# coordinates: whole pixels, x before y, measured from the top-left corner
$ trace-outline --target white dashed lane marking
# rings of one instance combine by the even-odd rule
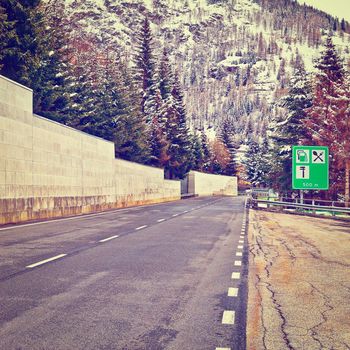
[[[238,272],[233,272],[231,276],[232,279],[240,279],[240,273]]]
[[[239,245],[238,244],[237,249],[243,249],[243,245]]]
[[[236,256],[242,257],[242,252],[236,252]]]
[[[157,222],[162,222],[166,220],[164,219],[161,219],[157,220]]]
[[[220,347],[219,349],[218,347],[214,350],[231,350],[231,348],[224,348]]]
[[[222,324],[233,325],[235,321],[235,311],[227,310],[225,311],[224,311],[222,319]]]
[[[140,230],[147,227],[149,225],[144,225],[142,226],[138,227],[134,230]]]
[[[241,243],[244,243],[244,240],[240,240],[237,242]]]
[[[107,242],[108,241],[119,237],[119,235],[115,235],[104,239],[99,240],[100,243]]]
[[[230,287],[228,290],[228,296],[231,297],[237,297],[238,295],[238,288]]]
[[[26,268],[33,268],[40,265],[56,260],[62,258],[68,254],[61,254],[56,256],[40,261],[30,265],[26,266]]]
[[[237,260],[234,262],[234,266],[241,266],[242,262],[238,260]]]

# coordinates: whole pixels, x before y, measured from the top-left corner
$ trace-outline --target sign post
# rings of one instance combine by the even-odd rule
[[[329,154],[328,147],[320,146],[292,146],[292,185],[293,189],[306,190],[329,190]]]

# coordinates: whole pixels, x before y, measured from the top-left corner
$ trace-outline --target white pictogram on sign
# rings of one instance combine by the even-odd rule
[[[296,162],[299,163],[308,163],[309,161],[309,150],[305,149],[300,149],[295,152],[297,152],[296,156],[297,156]]]
[[[309,166],[296,166],[296,179],[309,179]]]
[[[325,151],[323,150],[312,150],[312,163],[317,164],[324,164],[325,162]]]

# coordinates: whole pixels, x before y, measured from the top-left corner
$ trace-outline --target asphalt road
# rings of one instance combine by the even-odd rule
[[[246,237],[242,231],[244,216],[244,198],[231,198],[209,197],[192,199],[144,207],[138,207],[86,216],[5,228],[0,229],[0,350],[36,350],[121,349],[126,350],[147,349],[152,350],[165,349],[174,350],[245,349],[245,313],[247,293],[247,262]]]
[[[249,240],[250,258],[247,324],[247,349],[274,350],[278,349],[295,350],[350,350],[350,227],[348,222],[323,218],[316,218],[257,210],[250,210]]]

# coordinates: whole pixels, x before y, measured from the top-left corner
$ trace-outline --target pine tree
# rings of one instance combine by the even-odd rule
[[[218,137],[220,141],[224,144],[229,154],[229,161],[226,167],[224,172],[226,175],[233,176],[236,174],[236,146],[234,141],[235,131],[233,120],[229,118],[225,118],[222,122],[220,126]]]
[[[164,167],[169,159],[168,153],[169,145],[166,135],[166,125],[165,121],[166,117],[163,111],[163,101],[159,90],[154,92],[152,102],[152,109],[150,109],[149,114],[152,119],[147,128],[149,135],[149,140],[148,140],[150,151],[150,156],[148,164],[159,167]]]
[[[166,125],[167,139],[169,143],[168,155],[169,159],[166,164],[165,168],[167,176],[171,179],[176,178],[182,179],[190,169],[191,165],[191,146],[188,127],[187,128],[186,113],[183,95],[178,76],[175,75],[171,93],[171,95],[165,102],[163,115],[166,121]]]
[[[265,141],[261,144],[253,139],[254,138],[249,137],[247,144],[248,148],[243,163],[245,170],[247,179],[254,187],[259,186],[266,186],[267,182],[267,175],[269,170],[267,157],[268,153],[268,148],[267,141]]]
[[[305,125],[309,130],[309,134],[312,139],[313,143],[320,145],[326,145],[330,147],[331,161],[330,165],[331,171],[331,184],[332,182],[332,177],[336,178],[339,164],[345,164],[345,194],[346,200],[349,200],[349,172],[350,166],[348,161],[349,157],[349,117],[347,93],[347,88],[343,63],[338,54],[330,36],[326,40],[325,48],[316,64],[318,71],[315,77],[314,97],[312,107],[307,110],[308,115],[305,121]]]
[[[137,89],[128,69],[126,62],[120,62],[119,69],[121,76],[120,80],[122,84],[124,97],[128,106],[128,116],[125,122],[125,127],[121,129],[118,133],[121,136],[115,140],[116,148],[116,156],[124,159],[146,164],[149,159],[150,155],[148,136],[146,132],[147,126],[142,114],[137,104],[138,98],[138,94]]]
[[[71,84],[68,42],[68,24],[65,18],[65,3],[61,0],[54,0],[47,4],[43,13],[45,17],[45,26],[42,40],[46,50],[42,51],[41,57],[41,63],[37,71],[31,73],[32,87],[34,91],[34,112],[47,118],[66,124],[69,118],[69,85]]]
[[[96,94],[96,90],[91,77],[87,71],[87,67],[77,62],[73,68],[72,74],[74,77],[70,86],[70,95],[71,103],[67,112],[70,118],[65,122],[70,126],[85,132],[89,132],[88,130],[93,128],[92,126],[94,122],[94,115],[96,111],[95,98]]]
[[[157,91],[156,66],[153,50],[153,39],[149,21],[146,16],[135,37],[135,39],[137,44],[135,49],[133,78],[135,79],[136,86],[138,86],[138,90],[140,101],[140,110],[144,115],[148,124],[152,119],[151,113],[152,114],[154,110],[155,95]]]
[[[199,171],[203,170],[204,162],[204,153],[203,151],[201,139],[199,135],[195,132],[192,136],[191,138],[192,150],[192,164],[191,169]]]
[[[149,143],[150,147],[150,156],[148,162],[150,165],[158,167],[164,167],[169,159],[168,152],[169,145],[165,137],[162,126],[159,123],[157,116],[154,116],[151,122],[150,129],[150,139]]]
[[[170,96],[172,88],[172,86],[174,82],[174,78],[171,65],[169,60],[167,48],[164,48],[162,57],[160,63],[158,77],[159,75],[159,88],[162,99],[164,101]]]
[[[203,152],[203,161],[202,170],[206,172],[208,172],[210,168],[211,154],[208,140],[207,135],[206,135],[204,130],[202,130],[201,135],[201,145]]]
[[[55,120],[64,121],[62,115],[67,103],[67,97],[64,84],[65,69],[61,67],[62,63],[62,48],[66,43],[60,38],[58,29],[49,23],[50,13],[44,13],[44,4],[39,0],[22,1],[4,0],[0,0],[0,5],[3,10],[0,10],[2,16],[5,20],[2,24],[5,30],[0,59],[1,73],[7,77],[25,85],[33,89],[34,97],[34,102],[33,106],[34,112]]]
[[[147,139],[147,143],[149,150],[149,158],[146,163],[156,166],[164,166],[169,159],[167,154],[168,146],[165,133],[166,114],[164,110],[165,95],[164,88],[168,89],[167,93],[170,94],[168,81],[170,72],[169,65],[166,54],[164,53],[159,73],[156,69],[156,62],[154,54],[153,39],[149,21],[146,16],[140,27],[135,39],[137,44],[135,50],[133,76],[135,84],[138,89],[138,102],[143,120],[147,125],[146,129]]]
[[[121,59],[109,59],[102,76],[100,86],[96,90],[95,103],[92,124],[89,125],[95,130],[89,131],[115,143],[115,156],[121,158],[142,163],[146,163],[149,158],[149,146],[145,131],[146,125],[138,108],[134,107],[133,100],[136,94],[135,89],[127,72],[127,69],[120,60]]]
[[[174,83],[174,79],[171,66],[168,57],[167,51],[165,48],[161,59],[157,76],[158,82],[154,81],[150,87],[150,92],[148,99],[145,103],[145,110],[147,118],[151,118],[148,129],[149,133],[150,158],[148,163],[154,166],[164,167],[170,158],[168,154],[169,144],[166,133],[166,104],[172,97],[172,88]]]
[[[332,139],[331,150],[337,162],[337,168],[344,172],[345,188],[344,192],[345,196],[345,202],[348,202],[348,206],[350,206],[350,74],[347,73],[342,83],[337,83],[335,87],[336,91],[336,98],[333,105],[331,106],[335,125],[334,129],[330,133],[329,137],[336,137],[336,139]]]
[[[30,73],[38,69],[41,61],[40,57],[44,48],[43,43],[42,27],[43,18],[40,6],[41,0],[16,1],[12,0],[1,0],[0,5],[3,9],[2,15],[6,18],[5,27],[5,31],[11,31],[6,34],[7,40],[3,43],[1,66],[1,74],[11,79],[27,86],[31,87],[32,83]]]
[[[308,131],[304,124],[304,120],[307,116],[306,109],[310,107],[312,103],[312,92],[311,81],[303,68],[298,68],[291,80],[288,95],[281,99],[281,106],[286,109],[286,115],[284,115],[278,120],[273,120],[270,124],[269,128],[273,145],[271,152],[271,157],[274,160],[271,165],[270,178],[273,179],[273,185],[280,190],[291,191],[292,187],[291,179],[292,157],[291,146],[300,144],[302,139],[305,142],[308,138]]]
[[[271,166],[275,161],[275,159],[271,157],[271,147],[267,135],[262,136],[262,141],[260,147],[260,158],[259,162],[260,180],[260,185],[265,186],[265,187],[271,185],[272,181],[271,180]]]
[[[247,179],[253,186],[255,186],[259,185],[260,180],[259,171],[258,173],[259,164],[260,148],[258,143],[251,138],[249,138],[247,144],[248,148],[243,161],[243,165],[245,166],[245,171]]]
[[[12,22],[8,20],[8,16],[6,10],[2,5],[4,0],[0,0],[0,72],[2,69],[3,65],[3,61],[5,54],[5,48],[9,46],[9,42],[14,35],[15,37],[15,21],[12,21]]]

